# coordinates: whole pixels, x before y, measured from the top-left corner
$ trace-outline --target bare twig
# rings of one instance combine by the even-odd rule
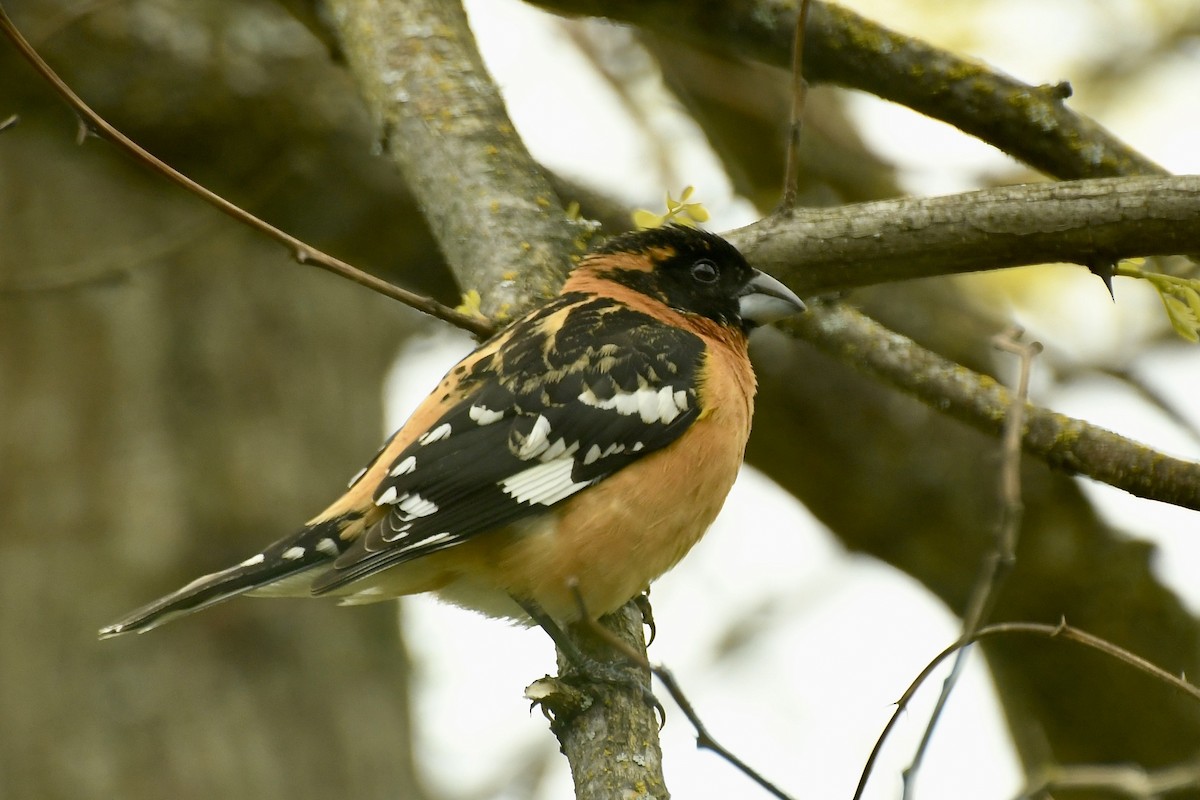
[[[985,557],[981,571],[972,590],[963,619],[960,641],[970,641],[994,608],[1001,586],[1015,563],[1017,542],[1023,510],[1020,489],[1021,436],[1023,432],[1032,360],[1043,348],[1038,342],[1024,344],[1019,341],[1022,331],[1016,327],[992,338],[995,347],[1018,356],[1020,365],[1017,390],[1012,399],[1004,425],[999,492],[1001,502],[1000,513],[993,550]],[[903,772],[903,798],[909,800],[914,796],[916,780],[939,719],[965,667],[970,648],[964,647],[957,652],[951,671],[943,682],[939,695],[909,767]]]
[[[1200,251],[1200,176],[1170,178],[1135,178],[1002,188],[953,197],[894,200],[832,209],[802,209],[785,218],[775,215],[729,235],[757,266],[785,277],[802,294],[839,290],[893,280],[1054,261],[1092,262],[1099,255],[1109,258]],[[279,230],[195,183],[139,147],[101,118],[71,91],[20,35],[0,7],[0,26],[23,54],[84,121],[80,132],[98,131],[151,168],[198,195],[228,215],[287,246],[299,261],[313,264],[482,336],[493,330],[488,322],[456,311],[363,272]],[[487,285],[470,274],[470,267],[459,275],[461,285]],[[538,286],[538,292],[550,292],[549,283]],[[492,240],[477,234],[467,239]]]
[[[792,800],[789,796],[714,739],[703,724],[686,696],[670,671],[661,665],[651,665],[652,672],[661,681],[696,731],[698,748],[711,750],[755,782],[762,788],[780,800]]]
[[[14,113],[0,122],[0,133],[4,132],[16,126],[20,119],[19,115],[15,114]],[[3,13],[1,8],[0,13]]]
[[[792,51],[792,105],[785,163],[783,196],[780,210],[785,213],[789,212],[794,208],[798,191],[798,153],[801,136],[808,86],[803,74],[804,43],[806,35],[810,0],[801,0],[795,24]]]
[[[912,698],[923,683],[944,660],[969,644],[986,639],[1007,636],[1024,636],[1071,641],[1123,663],[1180,692],[1195,702],[1200,703],[1200,688],[1181,677],[1172,674],[1141,657],[1112,643],[1069,625],[1063,620],[1057,625],[1034,623],[1002,623],[980,628],[970,640],[959,640],[942,651],[927,665],[908,687],[896,704],[896,709],[878,738],[864,766],[853,800],[860,800],[875,763],[889,734],[903,714]]]
[[[1020,470],[1021,442],[1024,430],[1025,410],[1028,404],[1029,386],[1033,359],[1044,349],[1039,342],[1020,343],[1021,329],[1015,328],[993,338],[994,347],[1019,356],[1018,386],[1005,421],[1003,444],[1003,457],[1000,490],[1002,518],[997,537],[997,555],[1000,560],[1011,564],[1014,560],[1023,506],[1020,494]],[[978,608],[971,608],[972,622],[977,626],[990,609],[982,600],[993,594],[984,586]]]
[[[488,335],[495,329],[490,321],[461,313],[430,298],[395,286],[325,253],[269,224],[184,175],[138,145],[109,123],[82,100],[41,57],[15,26],[4,9],[0,5],[0,29],[18,51],[77,114],[80,123],[78,139],[82,142],[88,135],[97,135],[113,143],[140,163],[201,198],[221,212],[287,247],[299,263],[313,265],[338,275],[399,302],[480,336]]]
[[[788,322],[784,328],[859,370],[879,378],[947,414],[994,435],[1001,431],[1012,402],[1011,393],[995,381],[921,347],[910,339],[888,329],[854,309],[841,304],[812,304],[804,317]],[[1024,411],[1029,421],[1022,439],[1024,450],[1056,468],[1072,474],[1082,474],[1135,495],[1200,511],[1200,463],[1174,458],[1138,442],[1080,420],[1027,404]]]
[[[789,796],[741,759],[718,742],[710,733],[699,717],[693,706],[670,670],[664,666],[651,663],[645,654],[639,652],[600,624],[592,620],[583,603],[581,595],[576,591],[576,599],[581,611],[581,619],[585,621],[590,631],[632,663],[651,672],[663,685],[696,731],[697,748],[710,750],[733,766],[768,792],[781,800],[792,800]]]

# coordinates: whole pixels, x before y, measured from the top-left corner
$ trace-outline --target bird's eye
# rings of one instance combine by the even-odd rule
[[[691,268],[691,275],[697,281],[703,283],[712,283],[716,281],[719,274],[718,269],[715,263],[708,259],[700,259],[693,264]]]

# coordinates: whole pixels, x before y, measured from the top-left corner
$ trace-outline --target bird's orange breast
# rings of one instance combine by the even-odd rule
[[[523,618],[520,608],[506,601],[505,592],[533,599],[556,620],[569,621],[578,617],[572,586],[577,585],[588,613],[595,618],[618,608],[673,566],[694,546],[717,516],[740,468],[749,432],[753,406],[754,379],[741,341],[711,343],[702,375],[708,402],[701,417],[676,442],[637,461],[637,469],[623,469],[538,518],[475,538],[427,561],[443,573],[440,592],[447,600],[492,614]]]

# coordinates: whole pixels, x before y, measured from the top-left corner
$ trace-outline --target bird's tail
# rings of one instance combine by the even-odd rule
[[[313,578],[332,562],[349,544],[338,535],[348,521],[345,516],[309,525],[297,533],[279,540],[264,550],[232,567],[200,577],[177,590],[130,613],[118,621],[99,630],[99,638],[104,639],[132,632],[144,633],[177,617],[198,611],[242,594],[253,594],[266,596],[307,595]]]

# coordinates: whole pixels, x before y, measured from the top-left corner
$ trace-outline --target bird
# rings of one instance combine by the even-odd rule
[[[612,236],[584,256],[568,275],[558,296],[502,329],[457,363],[334,501],[297,531],[233,566],[201,577],[99,630],[101,639],[144,631],[240,595],[337,597],[345,604],[369,603],[424,592],[494,617],[551,628],[610,613],[640,594],[687,553],[715,519],[739,471],[750,431],[756,382],[746,348],[751,329],[804,311],[804,303],[781,281],[751,266],[734,246],[718,235],[694,227],[672,225]]]

